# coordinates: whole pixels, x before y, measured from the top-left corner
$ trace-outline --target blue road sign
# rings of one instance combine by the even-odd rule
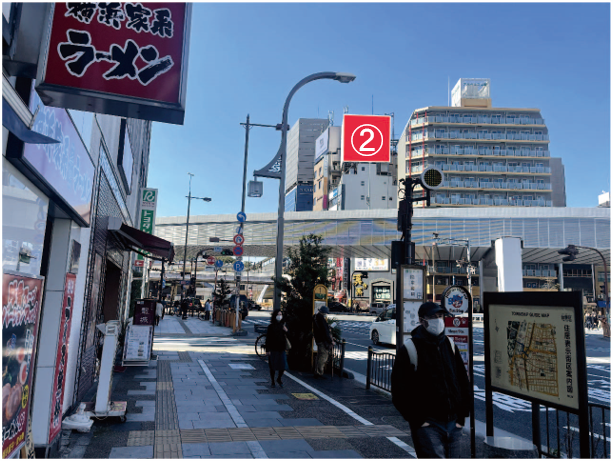
[[[215,261],[215,265],[218,269],[219,268],[223,267],[224,263],[222,260],[218,259]]]
[[[237,220],[241,223],[245,222],[247,218],[245,213],[243,212],[239,212],[237,215]]]
[[[242,246],[236,246],[233,248],[233,252],[235,256],[242,256],[244,251]]]
[[[233,268],[236,272],[240,272],[244,270],[244,263],[241,261],[235,261],[233,264]]]

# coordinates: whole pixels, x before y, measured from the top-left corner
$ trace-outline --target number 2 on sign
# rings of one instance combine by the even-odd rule
[[[370,133],[370,137],[359,147],[360,152],[374,152],[376,148],[368,147],[364,147],[368,144],[374,139],[374,133],[371,129],[367,128],[364,128],[360,133],[361,137],[365,135],[365,133]]]

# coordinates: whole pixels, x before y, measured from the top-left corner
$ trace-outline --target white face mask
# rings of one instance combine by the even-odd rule
[[[444,328],[444,319],[442,318],[434,318],[436,319],[431,319],[425,320],[426,324],[425,329],[431,334],[435,336],[437,336],[443,332]]]
[[[282,315],[277,315],[276,318],[279,323],[282,319]]]

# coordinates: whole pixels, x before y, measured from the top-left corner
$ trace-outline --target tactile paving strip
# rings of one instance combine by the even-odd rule
[[[391,426],[384,425],[380,426],[313,426],[279,427],[235,428],[209,429],[189,429],[180,431],[180,436],[182,443],[213,443],[243,441],[256,441],[302,439],[343,438],[359,437],[363,438],[372,437],[401,437],[409,435]]]
[[[153,430],[149,431],[129,431],[128,436],[127,446],[130,447],[145,446],[154,445],[154,431]]]
[[[188,352],[179,351],[178,354],[179,358],[179,362],[192,362],[192,360]]]
[[[157,366],[156,401],[154,452],[154,458],[182,458],[182,453],[181,438],[178,423],[177,411],[174,399],[174,392],[170,364],[168,361],[158,361]]]

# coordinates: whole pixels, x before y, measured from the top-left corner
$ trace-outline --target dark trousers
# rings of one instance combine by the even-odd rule
[[[161,316],[157,315],[155,317],[155,326],[158,326],[159,325],[160,317]]]
[[[419,427],[416,431],[412,431],[412,437],[417,457],[420,458],[451,458],[456,459],[461,457],[461,445],[462,429],[456,427],[455,420],[446,424],[429,421],[430,425],[425,427]]]
[[[205,319],[207,322],[210,318],[210,311],[205,311]]]

